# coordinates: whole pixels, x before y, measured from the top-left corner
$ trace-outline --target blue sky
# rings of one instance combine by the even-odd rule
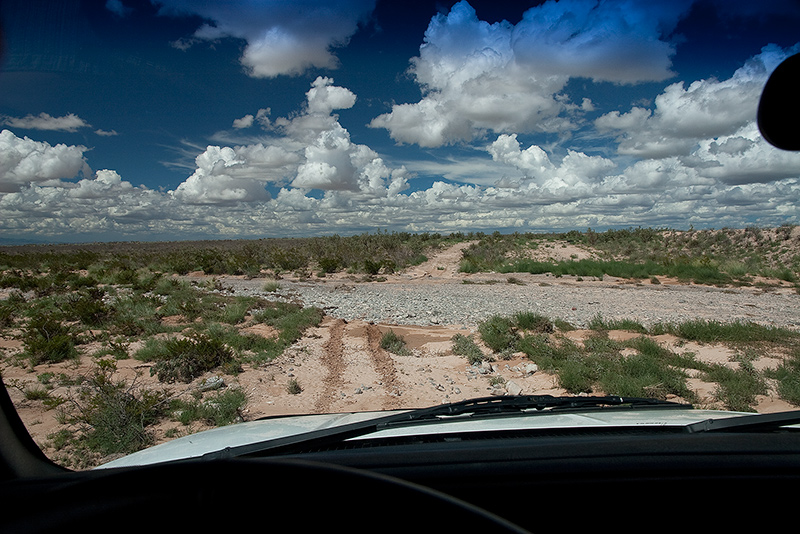
[[[800,51],[800,3],[793,1],[672,0],[667,2],[571,0],[541,2],[453,1],[407,2],[365,0],[282,2],[276,1],[104,0],[92,1],[4,0],[0,7],[4,46],[0,79],[0,243],[245,238],[358,233],[368,231],[540,231],[638,226],[712,228],[797,224],[800,213],[800,154],[782,152],[764,143],[754,117],[763,83],[782,59]]]

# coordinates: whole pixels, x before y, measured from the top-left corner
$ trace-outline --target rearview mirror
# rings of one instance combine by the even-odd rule
[[[796,54],[784,60],[769,77],[762,93],[758,109],[757,120],[762,136],[771,144],[780,149],[796,151],[800,149],[800,73],[800,54]]]

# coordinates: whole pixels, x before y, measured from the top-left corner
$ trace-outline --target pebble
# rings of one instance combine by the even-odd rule
[[[530,284],[524,286],[503,284],[484,285],[474,284],[356,284],[351,291],[344,293],[324,284],[291,284],[291,292],[307,306],[326,308],[332,316],[347,320],[364,320],[379,323],[414,325],[463,325],[472,327],[494,315],[509,316],[522,311],[540,313],[553,319],[565,320],[575,327],[584,328],[599,315],[606,320],[634,319],[647,327],[660,322],[679,323],[691,318],[732,321],[737,320],[793,328],[800,328],[800,294],[784,292],[763,292],[754,288],[721,288],[691,285],[669,286],[622,286],[616,285],[579,287],[564,285],[543,286]],[[578,300],[588,305],[573,305]]]
[[[634,319],[647,327],[660,322],[680,323],[693,318],[730,321],[751,321],[762,324],[800,329],[800,295],[793,291],[773,291],[750,287],[738,288],[722,288],[687,284],[670,286],[664,285],[605,283],[601,285],[572,285],[528,283],[524,285],[502,283],[492,284],[464,284],[456,282],[444,282],[436,284],[396,283],[327,284],[322,282],[283,282],[279,296],[287,300],[298,300],[307,306],[317,306],[333,317],[350,321],[359,319],[376,323],[425,326],[434,325],[462,325],[471,328],[494,315],[510,316],[521,311],[540,313],[552,319],[566,320],[575,328],[584,328],[599,315],[606,320]],[[259,281],[226,280],[225,284],[235,284],[237,293],[264,295]]]

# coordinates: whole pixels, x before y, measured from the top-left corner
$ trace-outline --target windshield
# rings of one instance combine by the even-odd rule
[[[177,0],[82,2],[4,0],[0,8],[0,351],[2,378],[29,432],[50,459],[81,470],[198,431],[279,415],[366,412],[427,407],[480,397],[604,395],[668,400],[701,408],[766,413],[800,407],[800,226],[800,155],[769,146],[755,124],[759,98],[769,76],[784,59],[800,52],[800,9],[795,2],[433,1],[188,2]]]

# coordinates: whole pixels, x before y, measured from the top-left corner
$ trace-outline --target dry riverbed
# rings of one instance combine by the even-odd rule
[[[451,352],[454,334],[475,335],[478,322],[494,314],[510,315],[518,311],[531,311],[569,322],[577,328],[565,334],[579,343],[588,334],[584,327],[598,314],[606,319],[634,319],[647,326],[659,322],[679,322],[694,318],[748,321],[797,329],[800,318],[800,297],[789,284],[742,288],[721,288],[680,284],[668,279],[634,283],[622,279],[584,280],[538,275],[465,274],[457,272],[463,243],[434,255],[420,266],[371,280],[345,273],[310,279],[281,279],[276,293],[265,290],[265,280],[228,276],[216,277],[216,285],[226,292],[271,296],[321,307],[327,314],[319,326],[308,329],[302,339],[273,361],[257,366],[246,365],[238,375],[208,374],[187,385],[169,385],[172,395],[189,394],[218,376],[227,387],[242,387],[249,400],[241,416],[246,420],[277,414],[340,412],[420,407],[493,394],[563,394],[556,377],[535,369],[521,353],[477,367]],[[34,439],[49,453],[55,453],[50,435],[59,428],[58,411],[46,408],[42,402],[24,399],[21,387],[11,388],[10,393]],[[34,384],[41,373],[89,374],[93,358],[83,355],[80,360],[28,368],[6,363],[2,371],[5,383]],[[656,340],[676,353],[693,352],[699,360],[734,366],[732,348],[683,342],[665,334]],[[131,359],[117,361],[117,377],[147,388],[165,388],[149,372],[150,364]],[[156,426],[157,442],[204,429],[198,422],[187,426],[170,420]],[[391,329],[404,338],[410,353],[404,355],[391,354],[379,346],[382,335]],[[713,385],[691,377],[690,384],[705,406],[717,406]],[[793,408],[771,392],[758,398],[757,411],[768,412]],[[590,251],[566,245],[549,251],[552,259],[590,257]],[[778,366],[781,354],[766,354],[752,364],[758,369]],[[0,339],[6,355],[20,350],[22,344],[16,339]],[[252,333],[269,337],[275,333],[265,326],[251,326]],[[618,340],[633,334],[613,330],[608,336]],[[187,278],[203,283],[209,278],[195,273]],[[302,391],[289,392],[290,383],[296,383]],[[54,395],[67,393],[56,388]]]

